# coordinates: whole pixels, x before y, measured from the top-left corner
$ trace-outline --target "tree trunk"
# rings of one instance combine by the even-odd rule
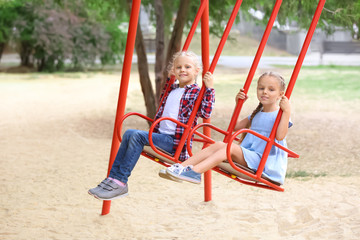
[[[171,38],[169,42],[166,58],[165,65],[168,65],[174,53],[175,53],[181,50],[181,41],[183,33],[183,30],[187,17],[190,4],[190,0],[182,0],[181,2],[180,0],[180,5],[177,14]],[[167,70],[168,69],[164,68],[162,82],[160,86],[160,89],[155,89],[160,92],[162,88],[168,75]]]
[[[138,68],[139,75],[141,87],[143,93],[146,109],[146,115],[151,118],[154,118],[156,113],[155,96],[150,79],[149,74],[148,67],[148,63],[146,53],[142,31],[140,25],[140,20],[138,23],[136,38],[135,43],[135,47],[137,56]],[[128,13],[131,13],[132,0],[127,0],[128,9]]]
[[[154,91],[153,90],[149,75],[148,64],[145,47],[142,32],[140,27],[140,23],[138,23],[136,40],[135,42],[135,46],[137,55],[138,65],[138,70],[140,79],[141,87],[143,94],[144,97],[147,114],[148,117],[153,118],[155,117],[156,111],[156,107]]]
[[[32,67],[33,65],[30,60],[31,53],[32,51],[32,47],[25,41],[24,41],[20,43],[20,52],[21,66]]]
[[[5,43],[0,43],[0,60],[1,62],[2,55],[5,48]]]
[[[164,37],[164,11],[163,7],[162,0],[154,0],[155,13],[156,17],[156,48],[155,69],[155,78],[156,100],[156,104],[159,101],[162,88],[163,79],[164,63],[164,50],[165,46]]]

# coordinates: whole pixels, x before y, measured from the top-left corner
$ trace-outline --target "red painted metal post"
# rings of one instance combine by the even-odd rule
[[[128,33],[125,52],[122,72],[120,90],[118,100],[117,110],[115,120],[112,142],[110,157],[107,176],[109,175],[112,165],[114,161],[120,144],[117,135],[117,125],[118,119],[124,115],[129,81],[133,55],[135,42],[136,34],[138,23],[139,13],[141,2],[141,0],[133,0],[132,5],[129,24]],[[103,201],[102,211],[101,215],[107,215],[110,211],[111,201]]]
[[[319,2],[311,23],[305,39],[300,53],[290,80],[285,94],[289,99],[296,80],[299,72],[311,41],[314,32],[322,11],[326,0],[320,0]],[[269,137],[273,141],[268,142],[264,150],[263,155],[256,174],[259,178],[262,173],[266,163],[263,159],[267,159],[275,138],[277,129],[282,115],[281,109],[278,114]]]
[[[255,56],[251,67],[244,86],[244,92],[247,94],[249,88],[254,75],[256,70],[262,54],[265,47],[273,25],[280,7],[282,3],[282,0],[277,0],[275,4],[267,25]],[[227,131],[229,134],[224,138],[224,142],[228,142],[229,139],[231,135],[230,135],[233,131],[244,101],[243,100],[239,100],[238,104],[236,106]]]
[[[207,1],[206,8],[203,13],[201,19],[201,40],[202,52],[203,72],[203,76],[209,68],[209,0],[201,0],[202,4]],[[211,201],[212,196],[211,177],[211,170],[208,170],[208,171],[204,173],[204,202]],[[206,136],[211,137],[211,129],[206,127],[202,130]],[[205,123],[210,123],[211,119],[203,119],[204,124]]]
[[[219,44],[212,61],[209,71],[213,73],[214,70],[217,64],[218,60],[220,56],[226,41],[231,29],[234,22],[238,13],[240,7],[242,3],[242,0],[237,0],[231,14],[225,29]]]

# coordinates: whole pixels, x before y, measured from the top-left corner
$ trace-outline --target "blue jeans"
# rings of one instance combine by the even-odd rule
[[[144,145],[149,144],[148,136],[150,132],[140,130],[130,129],[123,134],[122,141],[111,169],[109,176],[118,180],[124,183],[127,183],[128,179],[140,156],[143,149]],[[153,133],[152,138],[154,145],[168,152],[172,153],[173,151],[174,136],[170,135],[157,133]]]

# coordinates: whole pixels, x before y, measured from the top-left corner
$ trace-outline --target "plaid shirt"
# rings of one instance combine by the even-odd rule
[[[180,101],[179,111],[177,120],[185,124],[187,123],[194,107],[197,98],[200,92],[200,88],[197,84],[185,85],[185,91]],[[215,99],[215,90],[212,88],[206,88],[202,102],[191,127],[197,126],[197,119],[199,116],[206,119],[210,117]],[[175,131],[175,136],[174,141],[173,152],[174,154],[180,142],[181,137],[185,129],[181,126],[177,125]],[[166,101],[169,94],[167,94],[162,102],[156,115],[155,120],[161,117],[163,113]],[[179,161],[184,161],[190,157],[187,151],[186,142],[179,157]],[[174,89],[179,87],[179,84],[172,84],[169,93]],[[159,132],[159,124],[155,127],[154,132]],[[165,93],[165,87],[163,91],[160,100]],[[192,139],[189,145],[192,146]]]

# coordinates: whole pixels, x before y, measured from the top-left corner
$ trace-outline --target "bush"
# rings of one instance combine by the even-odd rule
[[[97,58],[100,58],[102,64],[113,63],[119,58],[123,48],[121,47],[114,49],[114,43],[112,37],[117,37],[122,34],[119,29],[108,32],[104,25],[91,20],[89,17],[84,16],[84,11],[82,11],[80,16],[68,9],[61,7],[52,1],[48,1],[40,6],[31,2],[22,6],[21,13],[16,21],[13,35],[21,57],[21,64],[26,66],[33,65],[40,71],[46,71],[51,72],[64,70],[67,65],[69,69],[83,70],[95,64]],[[70,62],[66,65],[65,62]]]
[[[18,16],[18,12],[17,10],[20,5],[20,1],[9,1],[1,2],[0,0],[0,59],[1,61],[2,54],[6,44],[9,41],[13,24],[13,23]]]

